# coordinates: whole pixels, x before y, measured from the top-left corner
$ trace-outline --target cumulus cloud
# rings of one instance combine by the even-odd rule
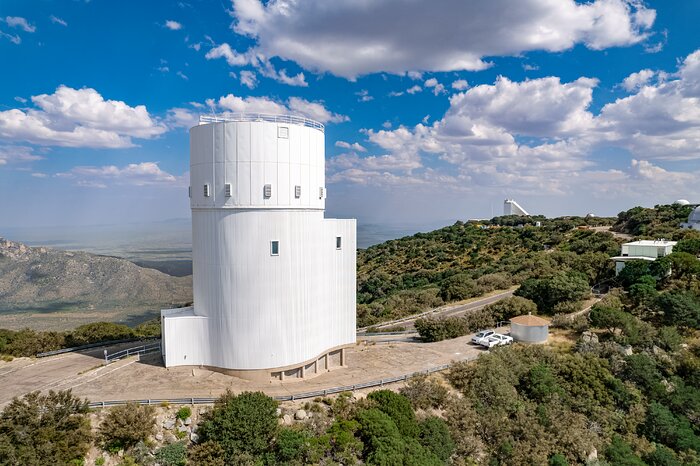
[[[263,76],[287,85],[294,86],[307,87],[308,83],[306,82],[304,73],[300,72],[294,75],[289,75],[286,69],[277,70],[273,64],[262,54],[253,50],[242,53],[235,50],[226,42],[211,49],[205,54],[205,58],[209,60],[215,59],[224,58],[230,66],[241,66],[250,65],[256,68]]]
[[[207,101],[208,105],[213,108],[218,106],[218,108],[236,113],[257,113],[280,114],[292,114],[304,116],[318,121],[322,123],[338,123],[350,120],[347,116],[334,113],[328,110],[322,103],[309,101],[298,97],[291,97],[285,102],[277,101],[267,97],[242,97],[229,94],[219,98],[218,101],[211,99]]]
[[[454,89],[459,91],[467,89],[469,85],[467,81],[463,79],[459,79],[452,82],[451,87]]]
[[[424,82],[424,87],[430,89],[432,89],[432,91],[436,96],[442,93],[446,92],[444,85],[438,82],[439,81],[435,78],[430,78]]]
[[[156,162],[142,162],[129,164],[121,168],[114,165],[100,166],[80,166],[72,168],[70,171],[59,173],[55,176],[74,180],[79,186],[102,188],[107,187],[107,183],[111,183],[123,185],[133,185],[140,186],[162,184],[182,184],[183,177],[178,177],[162,170]]]
[[[14,109],[0,112],[0,136],[8,140],[22,140],[37,144],[76,147],[122,148],[135,146],[131,138],[147,139],[159,136],[166,131],[166,126],[150,115],[145,106],[141,105],[133,107],[121,101],[106,100],[95,90],[90,88],[76,89],[60,85],[53,94],[36,95],[31,98],[36,108],[22,110]]]
[[[558,51],[567,50],[579,43],[596,50],[612,47],[632,45],[646,40],[655,20],[655,10],[647,8],[641,0],[595,0],[586,4],[570,0],[525,0],[514,3],[506,0],[411,2],[400,0],[367,3],[350,0],[336,0],[331,8],[322,0],[298,0],[294,2],[269,2],[264,4],[259,0],[232,0],[235,32],[254,38],[257,50],[267,56],[291,60],[314,72],[328,72],[351,79],[361,75],[379,72],[402,74],[412,71],[482,70],[490,65],[482,59],[487,56],[510,56],[533,50]]]
[[[410,94],[414,94],[422,91],[422,87],[419,85],[414,85],[406,90],[406,92]]]
[[[182,25],[182,24],[176,21],[172,20],[166,20],[165,25],[166,28],[174,31],[181,30],[183,26]]]
[[[374,98],[373,96],[369,95],[369,91],[365,89],[363,89],[359,91],[354,94],[358,96],[358,100],[362,102],[367,102],[373,100]]]
[[[257,84],[257,78],[255,73],[251,71],[247,70],[240,71],[240,83],[250,89],[254,89]]]
[[[28,22],[26,18],[20,17],[7,16],[5,19],[6,24],[10,27],[15,28],[19,28],[26,32],[30,33],[34,33],[36,31],[36,27]]]
[[[12,163],[30,162],[43,159],[43,156],[37,154],[33,148],[27,146],[9,145],[0,145],[0,166]]]
[[[335,142],[335,146],[338,147],[342,148],[359,152],[366,152],[366,148],[356,142],[351,144],[345,141],[340,140]]]
[[[622,209],[631,198],[638,203],[641,197],[659,203],[659,192],[670,198],[700,196],[699,170],[687,169],[687,165],[673,165],[686,160],[700,160],[700,110],[696,104],[700,94],[700,50],[684,58],[675,72],[637,73],[628,81],[632,94],[609,103],[596,114],[589,109],[597,79],[582,77],[566,83],[556,76],[516,82],[500,76],[494,83],[476,86],[450,97],[449,108],[441,118],[431,124],[425,121],[414,126],[363,130],[370,144],[365,155],[356,152],[338,155],[329,162],[329,180],[334,183],[359,184],[368,189],[392,190],[404,202],[427,202],[432,210],[443,203],[442,194],[461,193],[456,199],[463,199],[466,192],[486,196],[567,196],[580,200],[582,195],[604,199],[627,199],[618,206]],[[620,169],[600,169],[593,153],[615,147]],[[418,198],[412,188],[425,187]]]
[[[633,91],[645,85],[655,76],[655,72],[649,69],[645,69],[631,74],[623,80],[622,84],[621,84],[624,89],[628,91]]]

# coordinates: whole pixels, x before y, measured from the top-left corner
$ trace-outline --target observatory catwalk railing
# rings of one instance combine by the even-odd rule
[[[257,113],[223,113],[211,115],[201,115],[199,119],[200,124],[227,122],[250,122],[263,121],[275,123],[290,124],[294,124],[314,128],[319,130],[325,133],[325,128],[323,124],[314,120],[300,116]]]
[[[425,375],[445,370],[449,368],[451,364],[445,364],[427,369],[397,376],[384,378],[367,382],[343,386],[339,386],[318,390],[288,395],[279,395],[270,397],[278,401],[292,401],[320,397],[345,392],[353,392],[357,390],[368,388],[381,387],[394,383],[406,381],[414,376]],[[183,398],[163,399],[117,400],[119,401],[96,401],[89,404],[90,408],[99,408],[116,406],[134,403],[145,405],[176,404],[186,404],[190,405],[207,404],[212,404],[219,398],[188,397]],[[479,354],[474,354],[460,360],[459,362],[468,361],[472,361],[478,358]]]

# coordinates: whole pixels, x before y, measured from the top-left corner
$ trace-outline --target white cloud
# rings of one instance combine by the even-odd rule
[[[187,81],[189,80],[188,76],[187,76],[181,71],[179,71],[175,74],[184,80]]]
[[[410,79],[415,80],[421,80],[423,75],[421,72],[415,71],[408,71],[406,74]]]
[[[374,98],[373,96],[369,95],[369,91],[365,89],[363,89],[359,91],[354,94],[359,97],[359,101],[363,102],[367,102],[373,100]]]
[[[463,79],[458,79],[460,80],[455,80],[451,85],[452,88],[459,91],[467,89],[469,85],[467,81]]]
[[[181,30],[183,26],[182,25],[182,24],[176,21],[172,20],[166,20],[165,25],[165,27],[169,29],[174,31]]]
[[[419,85],[415,85],[410,88],[409,88],[405,91],[410,94],[414,94],[422,91],[422,87]]]
[[[639,0],[597,0],[587,3],[580,3],[573,0],[524,0],[514,3],[508,0],[483,0],[467,2],[409,2],[401,0],[368,3],[351,0],[336,0],[330,9],[324,0],[277,1],[264,4],[259,0],[233,0],[234,30],[256,40],[256,50],[268,57],[278,57],[296,62],[306,69],[316,72],[326,72],[352,79],[360,75],[381,72],[401,74],[416,70],[427,71],[482,70],[490,65],[481,59],[486,56],[510,56],[533,50],[560,51],[582,44],[592,49],[631,45],[645,40],[655,20],[655,10],[649,9]],[[450,34],[436,34],[435,31],[450,31]]]
[[[217,106],[222,109],[237,113],[257,113],[280,114],[292,114],[304,116],[318,121],[322,123],[337,123],[350,120],[347,116],[337,114],[330,111],[320,102],[313,102],[297,97],[292,97],[288,99],[286,103],[273,100],[267,97],[255,97],[251,96],[243,98],[232,94],[229,94],[218,99],[218,101],[210,100],[207,102],[210,107]]]
[[[645,69],[631,74],[623,80],[622,85],[623,88],[628,91],[632,91],[636,90],[645,85],[655,76],[655,72],[649,69]]]
[[[121,101],[106,100],[95,90],[90,88],[76,89],[60,85],[52,95],[44,94],[31,97],[36,108],[26,110],[14,109],[0,112],[0,136],[9,140],[22,140],[37,144],[76,147],[120,148],[133,146],[132,138],[148,139],[158,136],[166,131],[166,127],[151,116],[144,105],[132,107]]]
[[[67,27],[68,25],[68,23],[64,20],[54,15],[51,15],[50,18],[51,22],[55,24],[58,24],[62,26]]]
[[[48,176],[47,174],[39,172],[35,172],[31,173],[31,176],[37,178],[47,178]]]
[[[366,152],[366,148],[356,142],[351,144],[345,141],[340,140],[335,142],[335,146],[338,147],[342,148],[359,152]]]
[[[177,107],[168,110],[166,121],[169,127],[175,128],[179,127],[188,129],[199,124],[199,113],[190,110],[185,108]]]
[[[30,33],[34,33],[36,31],[36,27],[28,22],[24,17],[18,17],[6,16],[5,21],[9,27],[15,28],[19,28],[26,32]]]
[[[534,71],[539,70],[539,66],[525,63],[522,66],[523,70],[528,71]]]
[[[252,50],[242,53],[234,50],[227,42],[213,48],[206,53],[205,58],[209,60],[213,59],[224,58],[230,66],[240,66],[251,65],[257,69],[263,76],[269,78],[287,85],[303,87],[307,87],[308,83],[306,82],[304,73],[300,72],[295,75],[289,75],[286,69],[277,70],[273,64],[262,54]]]
[[[205,54],[205,58],[209,60],[213,59],[224,58],[230,66],[241,66],[249,64],[250,62],[249,56],[245,54],[241,54],[231,48],[229,44],[224,43],[211,49]]]
[[[43,157],[35,153],[34,149],[27,146],[5,145],[0,145],[0,166],[12,163],[30,162],[43,159]]]
[[[434,94],[434,95],[438,95],[446,92],[444,85],[438,82],[439,81],[435,78],[429,78],[431,79],[427,79],[424,83],[424,87],[426,88],[430,88]]]
[[[142,162],[129,164],[121,168],[114,165],[100,166],[80,166],[72,168],[70,171],[56,174],[59,178],[65,178],[74,180],[79,186],[103,188],[107,187],[107,183],[111,183],[123,185],[133,185],[140,186],[162,184],[177,184],[179,185],[183,183],[183,177],[177,177],[169,173],[162,170],[156,162]]]
[[[23,104],[26,103],[27,103],[27,99],[24,98],[19,96],[17,96],[13,99],[16,101]]]
[[[6,33],[5,32],[0,30],[0,37],[3,37],[7,39],[11,42],[17,45],[21,44],[21,39],[19,35]]]
[[[240,71],[240,83],[250,89],[254,89],[257,84],[257,78],[255,73],[251,71],[247,70]]]

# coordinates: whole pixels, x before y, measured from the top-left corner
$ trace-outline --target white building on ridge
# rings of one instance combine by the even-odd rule
[[[656,240],[641,240],[623,244],[621,248],[621,255],[612,258],[616,265],[616,275],[625,267],[625,262],[633,260],[644,260],[652,262],[658,258],[666,256],[672,253],[674,247],[677,243],[676,241]]]
[[[518,204],[515,200],[511,199],[506,199],[504,202],[504,208],[503,215],[505,216],[510,215],[527,216],[531,215],[527,211]]]
[[[161,311],[163,358],[166,366],[201,365],[245,378],[259,380],[305,378],[345,364],[345,348],[356,343],[356,221],[324,218],[325,200],[325,148],[324,127],[320,123],[300,117],[248,114],[202,117],[199,125],[190,129],[190,200],[192,212],[194,306]]]

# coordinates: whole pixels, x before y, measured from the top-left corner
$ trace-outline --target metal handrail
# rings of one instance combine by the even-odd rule
[[[142,345],[137,347],[129,348],[111,354],[107,354],[105,349],[105,363],[108,364],[115,361],[122,359],[129,356],[138,354],[139,355],[162,351],[161,350],[161,343],[159,342],[148,345]]]
[[[346,386],[341,386],[315,391],[289,395],[280,395],[271,397],[277,401],[291,401],[311,398],[344,392],[351,392],[365,388],[382,387],[388,384],[405,381],[415,376],[429,374],[447,369],[452,365],[450,364],[445,364],[424,370],[387,378]],[[90,408],[100,408],[123,405],[130,403],[135,403],[143,405],[157,405],[162,403],[175,404],[187,404],[191,405],[204,404],[214,404],[218,398],[209,398],[190,397],[186,398],[164,399],[128,400],[89,402]],[[479,355],[474,355],[461,360],[460,362],[475,360]]]
[[[222,113],[214,115],[200,115],[199,123],[204,124],[226,122],[247,122],[264,121],[276,123],[296,124],[317,129],[325,133],[325,128],[323,124],[317,121],[302,116],[258,113]]]

